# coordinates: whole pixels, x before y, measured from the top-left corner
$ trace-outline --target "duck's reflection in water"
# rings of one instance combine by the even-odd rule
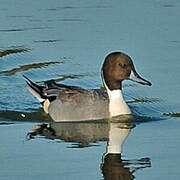
[[[146,167],[151,167],[151,163],[150,158],[145,158],[130,160],[123,160],[121,156],[121,154],[106,154],[103,159],[103,163],[101,165],[101,169],[104,179],[105,180],[131,180],[135,179],[135,177],[134,173],[139,169],[148,168]]]
[[[130,160],[122,159],[122,150],[123,144],[126,139],[132,130],[135,126],[133,123],[132,117],[123,116],[123,117],[114,118],[110,120],[105,121],[105,120],[101,121],[85,122],[72,122],[74,123],[69,122],[57,123],[41,124],[36,126],[31,129],[27,135],[27,139],[31,139],[35,138],[39,136],[44,137],[50,139],[58,139],[63,140],[66,142],[70,142],[77,143],[71,147],[85,147],[89,146],[94,145],[95,142],[102,141],[107,141],[106,151],[102,156],[101,166],[100,166],[104,179],[105,180],[130,180],[135,178],[135,173],[138,169],[142,169],[147,167],[151,167],[151,163],[150,158],[143,158]]]
[[[101,166],[101,170],[104,178],[104,180],[131,180],[135,178],[134,174],[138,169],[142,169],[147,167],[151,167],[151,163],[150,158],[143,158],[139,159],[129,160],[122,159],[122,152],[123,144],[130,133],[132,128],[135,127],[131,121],[130,119],[123,119],[123,122],[121,117],[119,120],[121,121],[117,121],[117,117],[115,122],[112,121],[109,125],[108,142],[107,141],[106,153],[104,153],[102,160]]]

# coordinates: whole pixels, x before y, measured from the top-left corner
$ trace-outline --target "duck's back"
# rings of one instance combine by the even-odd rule
[[[60,92],[57,99],[52,102],[49,107],[49,113],[53,120],[56,121],[75,121],[86,120],[101,119],[108,118],[109,116],[108,104],[109,102],[107,94],[104,91],[100,90],[96,90],[74,89],[69,91],[65,90]]]

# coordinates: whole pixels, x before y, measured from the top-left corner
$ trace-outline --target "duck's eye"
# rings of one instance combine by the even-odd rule
[[[124,68],[128,65],[124,64],[119,63],[118,65],[122,68]]]

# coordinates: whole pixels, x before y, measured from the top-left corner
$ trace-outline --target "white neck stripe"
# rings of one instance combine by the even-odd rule
[[[120,115],[125,114],[131,114],[131,112],[123,97],[122,91],[120,89],[116,90],[110,90],[106,84],[104,79],[103,72],[101,72],[102,80],[107,91],[109,98],[109,112],[111,117]]]

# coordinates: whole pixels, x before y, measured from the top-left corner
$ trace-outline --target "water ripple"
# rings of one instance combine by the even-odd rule
[[[133,98],[133,100],[127,102],[130,103],[153,103],[158,102],[161,100],[158,98],[144,97],[141,97],[137,98]]]
[[[0,29],[0,32],[8,32],[6,33],[11,32],[19,32],[33,30],[40,30],[49,29],[53,29],[50,27],[34,27],[30,28],[19,28],[5,29]]]
[[[59,64],[64,63],[64,61],[49,61],[47,62],[35,63],[31,64],[27,64],[19,66],[19,67],[8,70],[2,71],[1,70],[0,75],[11,76],[17,74],[15,73],[23,72],[33,69],[45,68],[46,67],[50,65]]]
[[[62,18],[64,19],[60,19],[57,21],[70,22],[87,22],[87,20],[85,19],[71,18]]]
[[[172,4],[164,4],[163,7],[168,8],[173,8],[177,6],[173,4]]]
[[[6,16],[9,18],[32,18],[34,16],[28,15],[14,15],[10,16]]]
[[[165,116],[176,117],[177,118],[178,117],[179,119],[180,115],[180,112],[171,112],[169,113],[164,113]]]
[[[34,43],[51,43],[62,42],[64,40],[54,39],[50,39],[48,40],[35,40]]]
[[[88,74],[70,74],[58,75],[58,77],[52,79],[55,80],[57,82],[63,81],[69,79],[80,79],[84,77],[91,76],[93,75],[86,73]],[[38,83],[41,83],[45,81],[43,81],[38,81]],[[52,80],[50,79],[46,79],[46,81]]]
[[[112,6],[98,5],[96,6],[64,6],[52,8],[48,8],[47,11],[52,11],[65,10],[80,9],[103,9],[112,8]]]
[[[15,48],[10,48],[2,50],[0,50],[0,57],[3,57],[11,54],[15,54],[29,51],[31,49],[20,47],[13,47]]]
[[[10,122],[0,122],[0,126],[5,125],[11,125],[15,123]]]

